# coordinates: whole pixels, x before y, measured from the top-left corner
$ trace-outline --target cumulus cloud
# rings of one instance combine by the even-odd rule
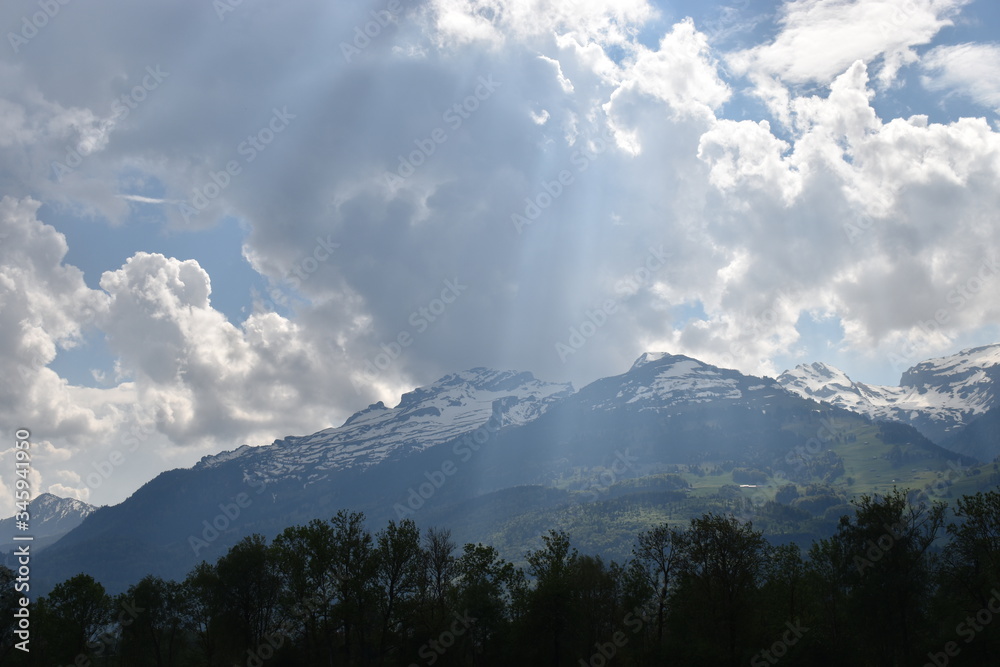
[[[645,349],[662,348],[757,373],[780,373],[783,358],[819,356],[802,323],[832,322],[844,333],[828,345],[876,355],[943,352],[963,335],[984,335],[1000,316],[988,295],[1000,161],[997,132],[984,120],[877,114],[901,70],[957,16],[962,0],[804,0],[783,4],[775,33],[756,32],[758,46],[727,54],[690,19],[664,24],[648,2],[438,1],[406,7],[383,25],[369,24],[387,3],[245,3],[220,18],[209,5],[104,3],[49,25],[18,54],[0,53],[0,187],[0,241],[0,368],[27,388],[0,390],[3,420],[47,425],[43,485],[90,500],[119,497],[165,465],[188,465],[202,454],[337,424],[355,410],[456,370],[480,365],[533,370],[540,378],[581,383],[622,371]],[[246,231],[241,254],[259,277],[254,305],[241,313],[219,305],[233,278],[210,268],[213,247],[185,257],[162,250],[163,239],[182,230],[193,238],[234,216]],[[68,264],[59,216],[85,226],[96,216],[131,231],[145,224],[155,232],[91,276]],[[926,90],[958,91],[992,107],[989,89],[960,76],[969,57],[987,74],[991,51],[934,46],[921,63]],[[51,369],[59,349],[83,344],[89,331],[104,339],[117,364],[101,387],[76,387]],[[596,318],[604,322],[582,348],[560,355],[575,329]],[[4,5],[12,24],[35,5],[29,1]],[[149,68],[165,73],[155,89],[142,87]],[[126,117],[114,110],[124,94],[136,104]],[[746,96],[744,74],[767,109]]]
[[[1000,159],[1000,138],[983,119],[964,119],[948,124],[935,124],[920,116],[883,122],[871,107],[866,67],[858,61],[832,83],[828,95],[790,98],[795,130],[791,145],[771,134],[768,125],[722,120],[701,138],[700,156],[710,164],[712,185],[734,200],[724,208],[742,212],[740,227],[727,229],[732,245],[747,249],[724,275],[733,293],[752,303],[748,289],[769,273],[770,290],[781,289],[784,308],[760,305],[757,312],[770,312],[771,328],[779,327],[771,345],[756,344],[764,360],[795,340],[795,324],[801,312],[817,308],[838,317],[846,333],[842,343],[861,353],[875,349],[898,356],[904,347],[911,362],[953,343],[962,332],[996,322],[1000,311],[984,291],[994,277],[996,230],[989,228],[989,208],[998,204],[996,189]],[[686,341],[709,347],[705,333],[713,328],[724,331],[730,310],[710,311],[708,321],[690,324]],[[715,349],[736,336],[720,333]],[[753,314],[743,321],[755,323]]]
[[[330,421],[329,400],[344,393],[326,349],[318,349],[295,323],[273,312],[251,314],[239,328],[231,324],[210,303],[211,286],[208,274],[193,260],[182,261],[157,254],[137,253],[118,271],[104,273],[100,285],[111,296],[103,327],[112,348],[135,383],[140,402],[155,407],[152,415],[158,430],[180,444],[195,444],[206,439],[229,442],[239,438],[254,439]]]
[[[637,28],[657,15],[656,9],[646,0],[626,0],[622,2],[608,3],[601,0],[560,0],[544,2],[540,0],[475,0],[471,2],[463,0],[436,0],[429,5],[427,10],[433,21],[437,40],[464,43],[481,40],[501,44],[508,40],[517,40],[542,35],[572,35],[584,43],[591,42],[613,45],[629,44]]]
[[[47,367],[54,360],[59,349],[70,348],[79,343],[84,329],[108,307],[102,293],[87,288],[80,270],[62,263],[67,250],[65,238],[53,228],[38,221],[35,216],[40,203],[30,199],[19,200],[5,195],[0,202],[0,346],[5,352],[0,358],[3,376],[11,380],[0,386],[0,404],[9,423],[44,424],[52,436],[91,437],[106,434],[107,423],[100,413],[83,405],[70,385]]]

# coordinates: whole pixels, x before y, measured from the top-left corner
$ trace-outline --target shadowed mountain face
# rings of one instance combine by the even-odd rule
[[[877,431],[866,417],[841,409],[820,410],[820,405],[786,390],[773,379],[748,376],[682,356],[646,353],[624,374],[595,381],[574,394],[568,386],[540,382],[529,374],[476,369],[451,375],[405,395],[395,409],[376,404],[348,419],[343,426],[303,437],[289,437],[262,448],[245,447],[204,459],[192,468],[164,472],[119,505],[100,509],[46,553],[39,570],[51,579],[42,588],[85,570],[117,592],[149,573],[180,580],[200,560],[213,561],[244,536],[255,531],[271,538],[289,525],[330,518],[339,509],[363,511],[375,528],[391,519],[412,518],[421,526],[452,526],[457,541],[486,541],[510,529],[524,513],[587,503],[597,515],[605,511],[598,500],[641,492],[658,503],[684,496],[669,473],[678,469],[693,470],[719,462],[793,477],[817,462],[820,450],[851,446],[857,457],[872,458],[853,433]],[[944,462],[947,454],[905,425],[892,438],[911,460]],[[873,434],[871,448],[884,446]]]
[[[854,381],[837,368],[821,363],[801,365],[780,375],[777,381],[787,389],[802,396],[867,415],[873,419],[898,421],[912,425],[933,441],[943,445],[964,427],[1000,404],[1000,344],[965,350],[954,355],[922,362],[906,370],[902,375],[899,387],[869,385]]]
[[[996,406],[972,421],[966,426],[945,440],[941,445],[945,448],[981,461],[988,462],[995,461],[1000,455],[1000,406]]]

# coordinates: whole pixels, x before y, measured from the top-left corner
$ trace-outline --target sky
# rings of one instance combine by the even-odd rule
[[[922,360],[1000,341],[1000,226],[1000,7],[992,0],[601,1],[587,0],[165,1],[6,0],[0,8],[0,367],[0,422],[11,446],[0,446],[0,516],[13,513],[15,431],[32,432],[32,489],[101,504],[118,503],[162,470],[191,465],[206,455],[335,426],[376,400],[394,406],[402,393],[453,372],[479,366],[532,371],[538,379],[583,384],[625,371],[644,351],[666,351],[772,378],[797,364],[825,360],[861,382],[896,385],[903,370]]]

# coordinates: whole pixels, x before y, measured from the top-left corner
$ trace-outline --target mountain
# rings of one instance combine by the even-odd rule
[[[966,426],[943,441],[942,446],[948,449],[974,458],[981,461],[989,462],[997,460],[1000,455],[1000,406],[996,406],[972,421]]]
[[[29,534],[34,537],[33,546],[36,552],[55,541],[82,523],[85,518],[98,508],[75,499],[62,498],[48,493],[42,493],[30,502],[28,507],[30,531],[17,531],[16,516],[0,520],[0,551],[10,551],[16,546],[12,536]]]
[[[323,482],[334,470],[362,469],[418,452],[452,440],[494,418],[504,426],[524,424],[538,417],[554,404],[573,393],[572,385],[541,382],[530,374],[475,368],[465,372],[447,375],[431,385],[404,394],[396,407],[390,410],[381,401],[351,416],[342,426],[328,429],[303,437],[289,437],[264,447],[243,446],[237,450],[203,458],[196,467],[238,466],[250,477],[263,484],[290,479],[301,481],[304,486]]]
[[[241,538],[255,531],[271,538],[290,525],[331,517],[339,510],[363,511],[374,529],[390,520],[413,519],[423,528],[440,526],[452,529],[455,542],[491,542],[513,561],[538,544],[540,534],[555,525],[572,531],[580,547],[616,559],[628,554],[634,534],[656,521],[683,520],[707,511],[730,511],[772,499],[780,485],[801,486],[803,496],[792,514],[832,530],[849,496],[906,483],[918,488],[929,486],[948,466],[949,454],[906,425],[879,425],[854,412],[822,405],[785,389],[774,379],[749,376],[680,355],[646,353],[623,374],[595,381],[574,394],[569,386],[539,382],[529,373],[476,369],[451,375],[404,395],[395,409],[376,404],[352,416],[340,427],[255,448],[244,447],[204,459],[193,467],[163,472],[118,506],[102,508],[44,553],[38,568],[50,586],[84,569],[116,593],[149,573],[180,580],[200,560],[214,561]],[[970,466],[974,461],[951,455],[958,466]]]
[[[944,443],[973,421],[1000,403],[1000,343],[961,351],[955,355],[924,361],[903,372],[899,387],[870,385],[855,381],[838,369],[822,363],[801,365],[780,375],[777,380],[783,387],[804,397],[863,414],[875,420],[891,420],[910,424],[934,442]]]
[[[394,486],[393,478],[409,475],[414,456],[477,432],[492,433],[531,421],[574,391],[571,385],[542,382],[527,373],[477,368],[446,376],[432,384],[404,394],[395,409],[378,402],[351,416],[343,425],[306,436],[282,438],[267,446],[255,448],[247,446],[205,458],[190,469],[177,469],[160,474],[119,505],[99,509],[79,529],[66,536],[47,557],[56,582],[79,570],[79,562],[93,563],[94,572],[112,586],[133,582],[137,573],[148,571],[181,578],[193,563],[224,550],[250,528],[273,535],[289,524],[328,517],[341,508],[354,507]]]

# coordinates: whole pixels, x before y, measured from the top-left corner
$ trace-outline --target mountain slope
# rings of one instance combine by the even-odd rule
[[[964,350],[954,355],[920,362],[903,373],[899,387],[869,385],[854,381],[840,370],[822,363],[801,365],[780,375],[777,381],[785,388],[805,397],[863,414],[873,419],[898,421],[912,425],[933,441],[943,443],[972,421],[1000,403],[1000,344]]]
[[[945,448],[974,458],[981,461],[990,462],[1000,457],[1000,406],[996,406],[972,421],[966,426],[946,439],[942,444]]]
[[[98,508],[75,499],[62,498],[48,493],[42,493],[32,500],[28,507],[30,531],[17,531],[15,516],[0,520],[0,551],[8,551],[14,548],[13,535],[31,534],[34,538],[33,544],[36,552],[45,546],[52,543],[82,523],[85,518]]]
[[[454,439],[464,433],[475,429],[494,416],[504,426],[523,424],[535,419],[555,403],[572,394],[572,385],[540,382],[529,373],[501,372],[479,367],[464,372],[448,375],[429,386],[416,389],[403,395],[399,404],[390,410],[381,401],[351,416],[342,426],[323,430],[308,436],[283,438],[264,448],[244,446],[237,450],[202,459],[196,467],[209,468],[225,465],[238,465],[248,474],[266,484],[294,478],[307,485],[326,479],[332,471],[374,466],[389,459],[402,457]]]
[[[512,550],[505,556],[519,558],[545,517],[599,516],[590,525],[611,526],[607,512],[630,512],[627,527],[664,520],[685,520],[706,510],[730,508],[742,498],[737,475],[752,476],[761,502],[773,497],[778,484],[837,485],[839,490],[819,500],[818,513],[854,494],[898,483],[923,488],[947,465],[948,453],[905,424],[875,425],[866,417],[834,406],[822,411],[819,403],[786,390],[773,379],[748,376],[679,355],[643,354],[626,373],[595,381],[574,394],[565,386],[537,382],[531,375],[481,369],[455,374],[408,394],[391,410],[377,404],[353,416],[341,427],[255,449],[244,447],[156,477],[118,506],[102,508],[46,552],[39,568],[51,586],[83,569],[117,592],[149,573],[180,580],[199,560],[213,561],[252,531],[272,537],[290,525],[329,518],[342,509],[364,512],[374,529],[393,519],[412,518],[422,527],[453,527],[459,543],[494,540]],[[625,535],[603,538],[596,532],[595,551],[618,557]]]
[[[412,457],[484,429],[490,433],[529,422],[572,393],[571,385],[540,382],[529,373],[502,372],[479,368],[445,377],[431,385],[406,393],[394,409],[378,403],[352,416],[341,426],[302,437],[289,437],[260,448],[244,447],[204,459],[192,468],[163,472],[118,506],[101,508],[46,555],[45,571],[55,583],[80,570],[81,564],[116,591],[150,571],[179,579],[201,558],[212,559],[252,529],[272,536],[290,524],[332,516],[339,508],[363,506],[367,499],[380,498],[386,488],[396,488],[395,477],[409,474]]]

